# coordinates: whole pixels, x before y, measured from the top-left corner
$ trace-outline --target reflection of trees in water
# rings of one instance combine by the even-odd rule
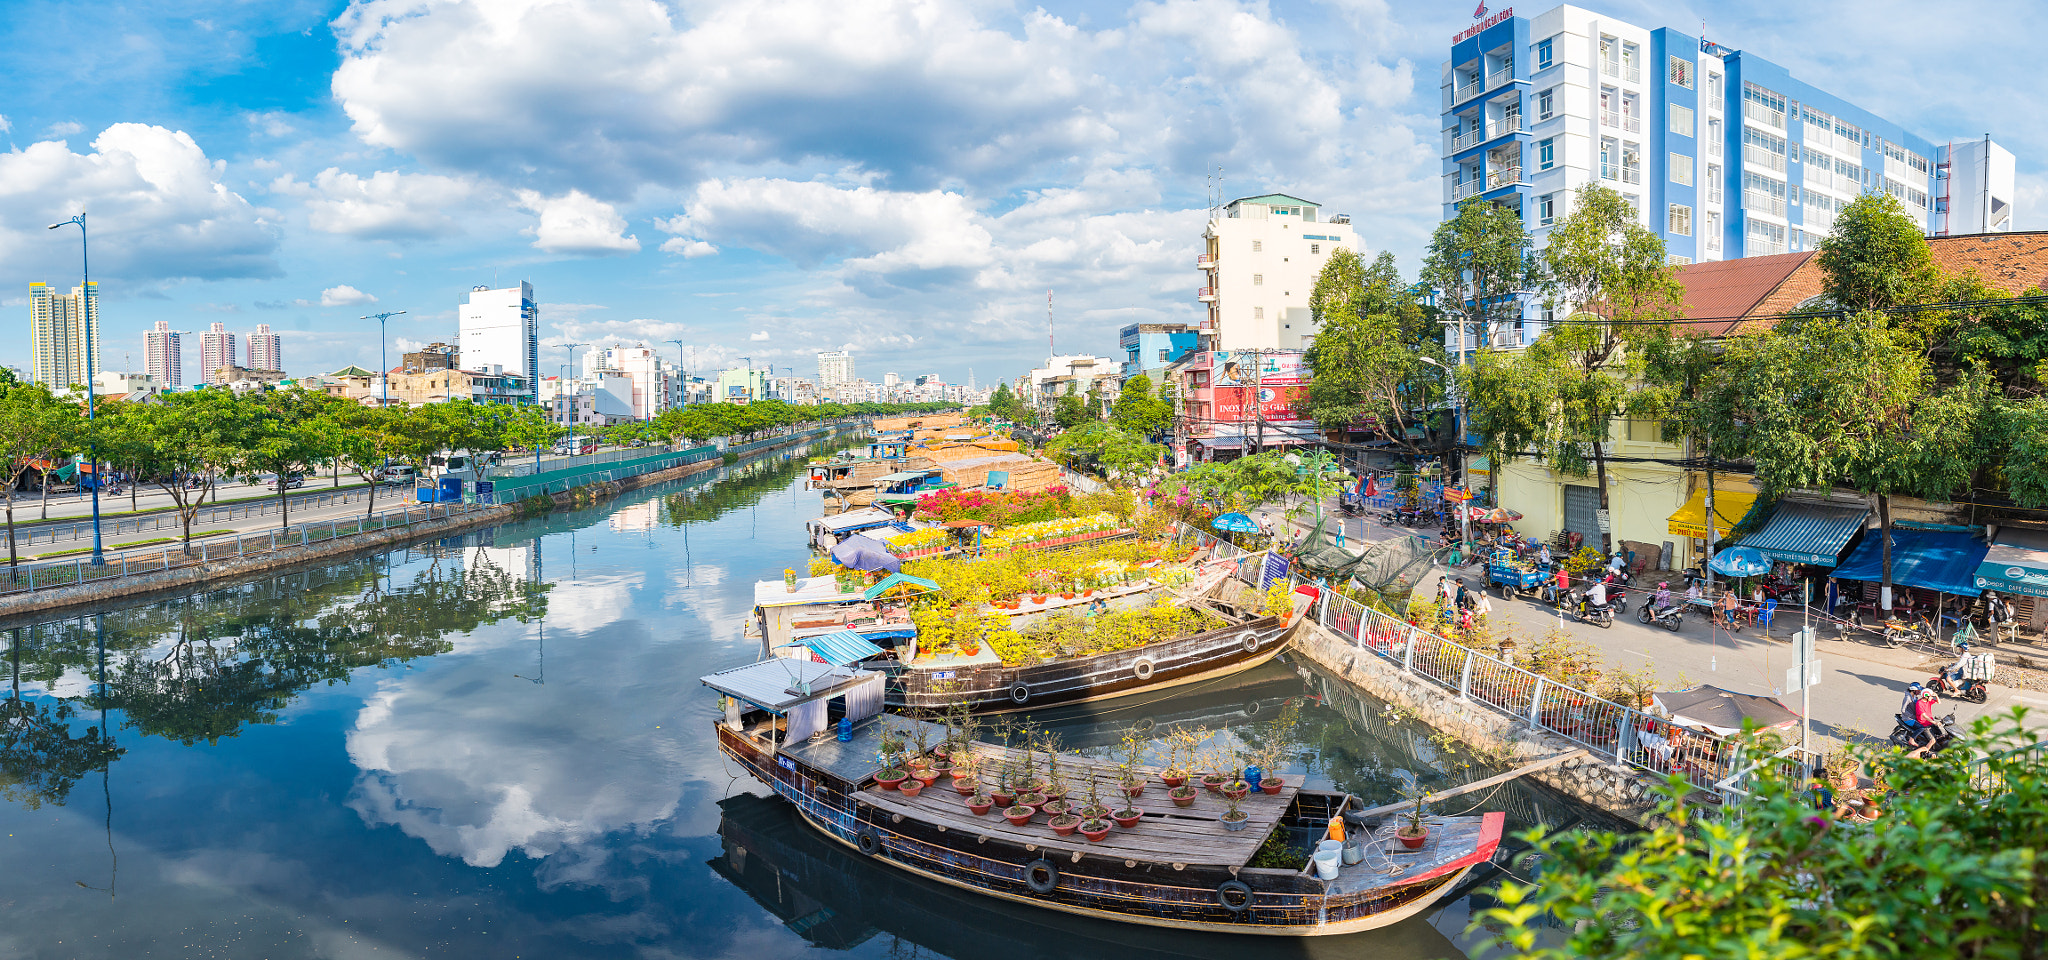
[[[815,446],[801,447],[772,456],[705,473],[685,480],[685,488],[665,495],[662,499],[661,523],[674,527],[711,521],[731,512],[756,505],[764,498],[787,487],[791,481],[808,469],[810,456],[831,454],[867,441],[853,438]]]
[[[272,723],[298,693],[316,684],[344,681],[358,668],[383,667],[452,649],[448,636],[509,618],[525,622],[545,615],[547,586],[501,567],[479,550],[458,564],[437,558],[402,583],[389,578],[384,556],[335,564],[282,577],[105,615],[107,670],[102,692],[83,698],[91,706],[124,712],[123,727],[189,744],[235,736],[245,724]],[[92,661],[94,640],[92,626],[82,621],[63,621],[22,629],[22,647],[35,666],[28,673],[52,679]]]
[[[73,786],[86,773],[120,757],[125,751],[93,725],[87,726],[82,734],[74,736],[70,725],[77,708],[71,703],[21,699],[17,694],[0,703],[0,797],[35,810],[45,803],[64,805]]]

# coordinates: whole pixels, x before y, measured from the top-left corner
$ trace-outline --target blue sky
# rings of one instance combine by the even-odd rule
[[[1438,214],[1437,73],[1450,35],[1470,22],[1471,3],[1193,1],[1020,5],[996,0],[696,2],[645,0],[26,2],[0,4],[0,30],[15,53],[0,70],[0,302],[25,332],[27,283],[77,283],[76,235],[42,229],[86,205],[94,228],[94,277],[102,282],[105,367],[140,369],[142,332],[161,319],[190,332],[220,321],[243,333],[264,322],[285,335],[286,368],[302,374],[379,361],[374,310],[408,310],[390,326],[393,345],[449,339],[467,289],[530,280],[543,303],[544,370],[566,359],[563,342],[650,342],[704,370],[745,357],[814,374],[817,350],[853,348],[861,375],[1014,376],[1044,355],[1048,288],[1061,351],[1113,354],[1118,325],[1192,318],[1206,174],[1221,164],[1230,196],[1282,190],[1352,214],[1369,250],[1392,249],[1409,271]],[[2042,225],[2040,94],[2027,65],[2048,14],[2027,4],[1929,5],[1880,2],[1586,5],[1644,26],[1705,24],[1715,40],[1754,51],[1935,141],[1992,133],[2020,157],[2019,227]],[[27,365],[26,338],[0,340],[0,364]]]

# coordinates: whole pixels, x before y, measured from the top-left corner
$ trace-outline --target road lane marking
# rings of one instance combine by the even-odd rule
[[[1650,659],[1656,659],[1653,655],[1625,648],[1623,652],[1632,654]]]

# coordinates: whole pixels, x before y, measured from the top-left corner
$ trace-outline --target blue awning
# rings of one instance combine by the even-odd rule
[[[923,588],[920,592],[938,591],[939,586],[936,582],[896,571],[868,589],[863,595],[863,599],[871,601],[881,597],[897,586],[906,585]]]
[[[1973,580],[1973,585],[1981,589],[2016,595],[2048,598],[2048,534],[2029,530],[2009,529],[2000,531],[1986,552]]]
[[[1989,547],[1966,533],[1895,528],[1891,531],[1893,583],[1967,596],[1977,596],[1982,591],[1973,582]],[[1882,539],[1875,535],[1866,537],[1834,573],[1838,578],[1876,582],[1882,581]]]
[[[1835,567],[1845,546],[1861,530],[1869,512],[1867,508],[1858,505],[1828,504],[1799,501],[1781,501],[1763,528],[1739,541],[1737,545],[1752,547],[1770,559]]]
[[[880,654],[883,650],[859,634],[845,630],[804,638],[800,642],[826,663],[836,666],[846,666]]]

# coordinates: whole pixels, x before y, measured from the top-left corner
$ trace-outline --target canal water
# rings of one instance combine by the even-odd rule
[[[1190,935],[1080,920],[979,898],[880,870],[821,840],[717,754],[709,730],[716,708],[696,678],[757,657],[740,632],[754,584],[806,561],[802,523],[818,513],[818,495],[802,490],[801,457],[777,456],[625,496],[614,502],[228,588],[106,610],[97,616],[4,625],[6,687],[0,716],[0,957],[503,958],[930,956],[955,958],[1237,954],[1411,959],[1462,955],[1473,896],[1385,931],[1300,942]],[[1108,750],[1127,732],[1154,738],[1196,724],[1223,737],[1257,735],[1292,703],[1311,785],[1331,783],[1382,803],[1416,782],[1435,789],[1489,772],[1369,698],[1295,663],[1281,663],[1176,694],[1032,718],[1074,748]],[[1515,825],[1576,823],[1586,812],[1517,784],[1469,800],[1510,811]]]

